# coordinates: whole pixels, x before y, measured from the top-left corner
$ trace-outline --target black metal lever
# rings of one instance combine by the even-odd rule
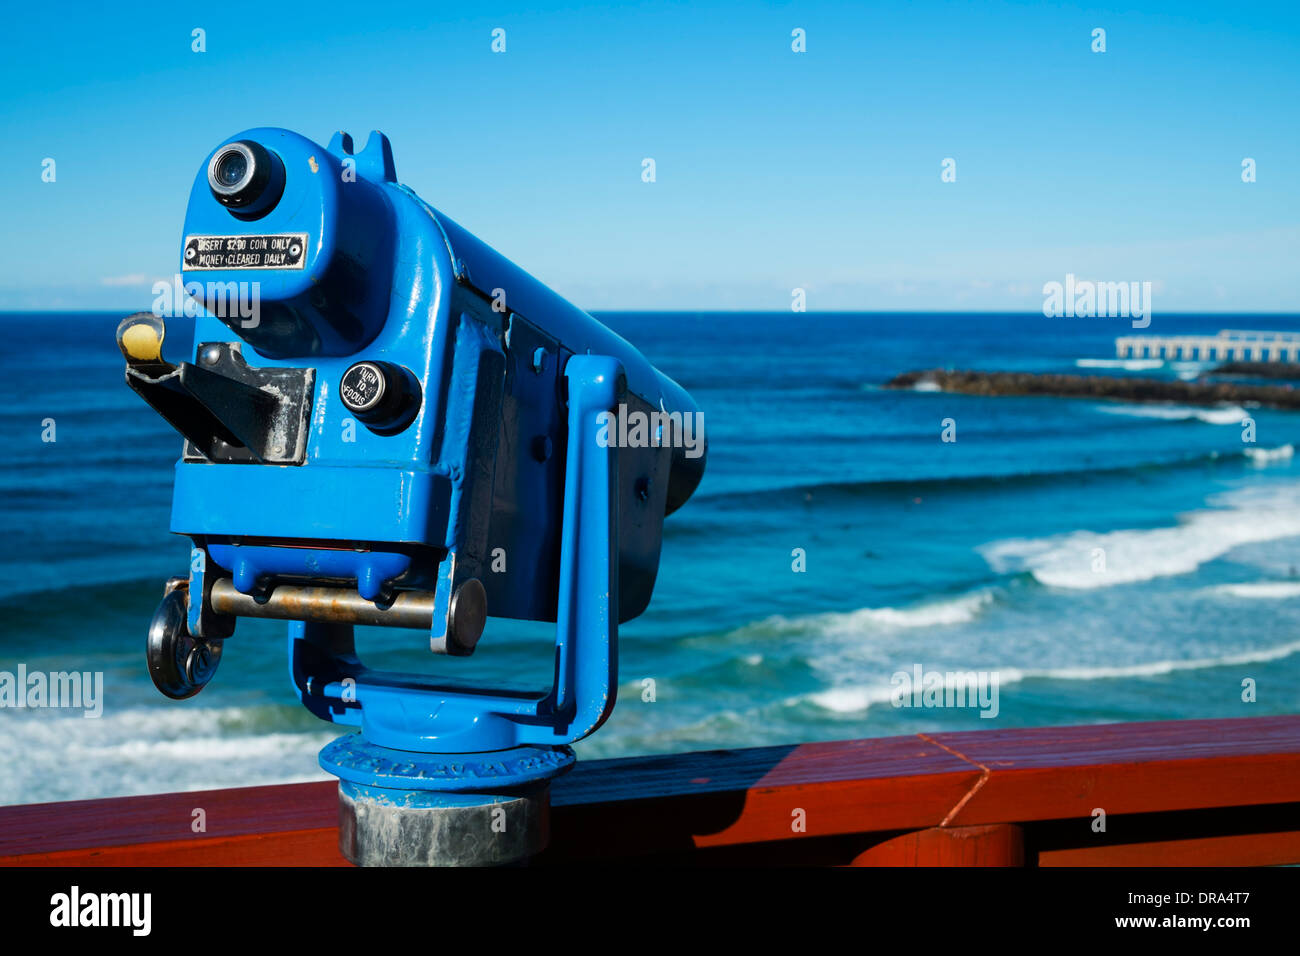
[[[250,367],[242,356],[240,342],[205,343],[198,348],[200,364],[185,362],[175,365],[161,357],[166,323],[151,313],[137,313],[122,320],[117,330],[117,343],[126,361],[126,383],[187,439],[186,458],[201,456],[212,462],[239,463],[301,464],[305,458],[307,432],[315,369]]]

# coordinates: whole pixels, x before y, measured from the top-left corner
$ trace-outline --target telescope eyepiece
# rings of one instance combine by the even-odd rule
[[[218,158],[214,166],[214,173],[213,180],[218,188],[238,189],[250,175],[253,167],[247,151],[242,148],[226,149]]]
[[[284,189],[284,170],[280,159],[260,144],[250,140],[231,143],[219,149],[213,156],[208,167],[208,183],[214,198],[239,218],[256,218],[267,213],[278,201]]]

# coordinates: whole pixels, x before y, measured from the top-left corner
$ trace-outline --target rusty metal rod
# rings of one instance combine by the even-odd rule
[[[275,586],[267,602],[261,603],[237,590],[230,579],[222,578],[213,583],[210,593],[210,604],[213,611],[220,614],[248,617],[430,629],[433,620],[434,596],[433,592],[399,592],[390,608],[382,609],[359,595],[355,590],[339,587],[308,587],[284,584]]]

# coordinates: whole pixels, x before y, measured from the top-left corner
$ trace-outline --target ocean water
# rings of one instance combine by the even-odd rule
[[[709,429],[711,458],[695,498],[668,520],[656,596],[646,614],[622,627],[619,703],[606,727],[576,748],[584,758],[960,729],[1285,713],[1300,710],[1300,473],[1292,455],[1300,434],[1297,415],[1258,408],[1158,406],[1047,398],[988,398],[880,388],[899,371],[936,366],[1188,378],[1203,370],[1194,363],[1113,362],[1113,338],[1133,331],[1121,319],[1049,319],[1036,315],[645,313],[600,315],[696,397]],[[154,690],[144,669],[144,634],[166,578],[186,569],[188,542],[167,532],[172,468],[181,442],[125,385],[113,337],[118,315],[0,315],[5,340],[0,436],[0,672],[81,670],[104,673],[103,715],[89,719],[74,711],[0,708],[0,804],[324,778],[314,754],[338,732],[297,706],[286,675],[284,625],[242,620],[212,684],[190,702],[168,702]],[[550,675],[550,626],[492,620],[474,658],[433,659],[419,633],[368,628],[358,642],[372,664],[543,685]],[[999,713],[987,719],[975,708],[898,708],[889,701],[894,673],[984,671],[998,675]],[[1300,330],[1300,317],[1157,316],[1148,332],[1212,332],[1225,327]],[[1242,441],[1245,416],[1255,420],[1255,442]],[[941,440],[946,419],[954,422],[956,441]],[[1255,701],[1242,701],[1245,679],[1254,681]]]

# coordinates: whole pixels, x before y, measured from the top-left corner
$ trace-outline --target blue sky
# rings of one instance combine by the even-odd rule
[[[260,125],[286,126],[324,143],[334,129],[388,132],[402,182],[576,303],[589,309],[789,309],[793,288],[805,288],[809,309],[1041,309],[1043,283],[1065,277],[1152,282],[1156,311],[1300,311],[1300,4],[1186,2],[1108,7],[1028,3],[819,4],[645,3],[608,10],[594,4],[358,3],[65,4],[57,0],[7,9],[0,117],[7,147],[0,154],[5,228],[0,231],[0,309],[148,308],[152,281],[175,273],[188,186],[209,149],[234,132]],[[941,183],[941,162],[956,159],[957,182]],[[506,29],[506,53],[491,52],[492,29]],[[1245,156],[1257,161],[1257,182],[1240,181]],[[206,30],[206,53],[190,51],[194,27]],[[807,53],[790,50],[794,28],[806,30]],[[1106,53],[1090,50],[1096,27],[1106,29]],[[640,179],[645,157],[655,159],[657,182]],[[40,180],[46,157],[57,161],[55,183]]]

